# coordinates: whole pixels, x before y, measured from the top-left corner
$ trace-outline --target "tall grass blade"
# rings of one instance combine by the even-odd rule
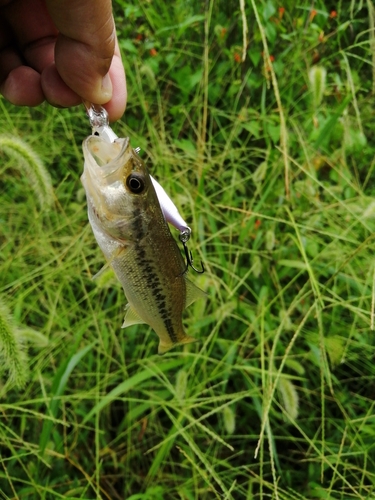
[[[59,369],[55,377],[52,389],[52,398],[49,405],[49,412],[51,417],[55,418],[59,409],[60,403],[61,403],[60,398],[64,393],[66,385],[71,374],[74,369],[85,355],[92,349],[95,344],[92,343],[71,356]],[[52,419],[49,419],[44,421],[39,443],[41,454],[43,454],[48,442],[49,442],[52,429],[54,423]]]
[[[136,374],[123,382],[116,387],[100,400],[98,404],[96,404],[83,420],[83,423],[87,422],[94,415],[121,395],[122,395],[133,389],[143,382],[155,376],[155,373],[146,367],[144,370]],[[166,372],[179,366],[184,363],[184,359],[180,359],[162,363],[159,365],[159,369],[163,372]]]
[[[288,139],[288,132],[286,123],[286,119],[280,93],[278,82],[271,59],[265,30],[260,18],[257,6],[255,0],[251,0],[252,5],[261,36],[264,50],[264,57],[265,65],[270,72],[272,84],[276,101],[278,106],[278,110],[280,121],[280,148],[283,156],[284,166],[285,195],[287,199],[289,199],[290,193],[290,169]]]

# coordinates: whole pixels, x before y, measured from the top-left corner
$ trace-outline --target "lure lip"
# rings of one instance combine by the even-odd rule
[[[109,125],[109,121],[108,114],[104,107],[88,102],[90,101],[83,100],[83,103],[92,128],[93,135],[98,135],[103,138],[107,142],[114,142],[118,137]]]

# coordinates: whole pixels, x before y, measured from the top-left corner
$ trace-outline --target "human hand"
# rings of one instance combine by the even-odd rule
[[[90,102],[104,105],[112,122],[121,117],[125,109],[127,95],[124,69],[121,60],[112,13],[112,4],[110,0],[0,0],[0,92],[7,100],[16,105],[35,106],[46,100],[51,104],[58,107],[70,107],[80,104],[83,99]]]

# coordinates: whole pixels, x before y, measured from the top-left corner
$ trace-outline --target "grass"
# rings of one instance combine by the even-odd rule
[[[156,177],[169,192],[193,230],[191,247],[196,262],[203,261],[207,272],[189,277],[207,293],[207,300],[196,301],[185,313],[186,330],[201,342],[157,356],[158,337],[144,324],[121,331],[125,300],[120,285],[110,273],[92,281],[104,260],[88,226],[84,195],[79,179],[82,169],[81,143],[90,130],[83,109],[57,110],[44,105],[36,109],[15,108],[0,99],[0,126],[18,143],[21,139],[48,169],[54,189],[52,205],[36,203],[29,178],[9,151],[1,150],[0,297],[11,313],[9,324],[27,358],[28,380],[20,390],[5,363],[0,390],[0,499],[124,499],[139,500],[200,499],[365,499],[375,497],[374,403],[375,201],[372,33],[369,29],[368,2],[339,2],[328,11],[323,2],[228,2],[127,2],[116,0],[114,7],[128,77],[129,105],[123,120],[113,126],[119,136],[129,135]],[[249,40],[243,39],[245,11]]]

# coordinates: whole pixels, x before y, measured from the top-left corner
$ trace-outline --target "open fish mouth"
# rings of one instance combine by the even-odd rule
[[[110,143],[95,135],[90,135],[83,143],[83,148],[85,159],[85,169],[88,169],[90,177],[97,178],[105,178],[113,175],[121,168],[125,166],[132,153],[129,147],[129,138],[121,138],[111,143]],[[128,155],[126,154],[128,147],[129,149]]]
[[[128,160],[131,156],[131,149],[129,146],[129,138],[122,138],[110,143],[95,135],[91,135],[83,141],[84,165],[84,169],[81,180],[86,192],[88,204],[97,213],[108,214],[108,202],[111,201],[108,197],[109,190],[121,185],[124,176],[128,175],[126,171],[132,163]],[[111,203],[115,203],[114,198]]]

